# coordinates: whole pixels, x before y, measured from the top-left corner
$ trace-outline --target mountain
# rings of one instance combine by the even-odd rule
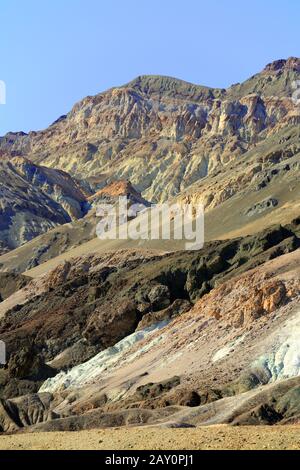
[[[236,165],[243,154],[268,137],[276,134],[280,128],[290,125],[297,126],[300,122],[299,107],[292,100],[293,82],[299,78],[300,59],[292,58],[268,65],[263,71],[241,85],[236,85],[226,90],[214,89],[190,84],[173,78],[156,76],[141,76],[124,86],[112,89],[92,97],[87,97],[75,105],[72,110],[44,131],[38,132],[8,134],[1,139],[0,148],[3,152],[25,156],[35,163],[61,169],[80,179],[89,177],[98,182],[99,189],[113,179],[129,179],[145,198],[154,202],[163,201],[175,196],[195,182],[231,165]]]
[[[67,430],[120,425],[154,423],[175,426],[221,423],[245,424],[291,422],[299,419],[299,403],[293,398],[299,387],[299,368],[297,342],[299,326],[299,263],[300,225],[298,220],[289,226],[274,228],[250,237],[221,242],[213,242],[200,251],[157,255],[143,251],[121,252],[102,257],[89,255],[63,264],[41,278],[33,280],[0,304],[0,334],[7,347],[9,360],[6,369],[0,369],[1,391],[0,425],[3,431],[11,432],[29,426],[29,430]]]
[[[300,236],[299,174],[300,164],[300,109],[294,95],[294,83],[300,76],[300,58],[274,61],[248,80],[225,89],[207,88],[168,77],[141,76],[126,85],[83,100],[43,132],[10,133],[0,139],[1,240],[3,253],[0,257],[0,338],[6,344],[7,364],[0,367],[0,433],[61,431],[138,426],[181,428],[211,425],[294,425],[300,422],[299,282]],[[99,240],[95,235],[97,205],[105,202],[117,206],[119,196],[127,196],[132,203],[168,202],[203,204],[205,208],[205,243],[202,249],[184,250],[185,240],[148,240],[147,211],[128,223],[140,224],[143,240]]]
[[[2,251],[10,250],[24,243],[58,225],[64,224],[84,216],[87,210],[87,197],[74,179],[64,172],[36,165],[24,157],[3,158],[0,161],[0,213],[1,217],[0,236],[0,247]]]
[[[92,195],[84,193],[84,212],[80,219],[74,219],[67,223],[59,221],[61,225],[55,224],[56,228],[50,228],[46,232],[43,225],[37,227],[36,233],[27,233],[28,241],[19,243],[21,246],[0,256],[0,271],[19,273],[34,269],[40,265],[45,265],[47,261],[59,259],[60,256],[68,256],[67,254],[87,244],[87,242],[95,240],[96,234],[96,227],[100,219],[96,214],[96,206],[102,203],[116,205],[119,197],[127,197],[129,204],[143,204],[146,208],[150,203],[143,198],[135,189],[129,181],[119,180],[111,183]],[[27,225],[26,219],[24,219],[23,224],[15,228],[14,234],[22,232]],[[61,204],[66,205],[66,201],[60,196],[59,199]],[[22,206],[20,212],[23,216],[24,207]],[[68,205],[72,201],[68,198]],[[64,192],[67,188],[63,185]],[[15,235],[14,243],[17,237]],[[68,178],[72,179],[66,174]]]
[[[206,234],[208,239],[238,236],[254,233],[274,223],[286,223],[300,214],[299,197],[299,187],[298,183],[300,163],[300,130],[299,126],[284,126],[240,156],[237,161],[215,171],[207,178],[197,181],[179,195],[176,200],[182,204],[204,204],[206,217]],[[222,224],[216,224],[215,220],[222,220]]]
[[[122,87],[112,89],[93,97],[88,97],[76,104],[69,114],[60,118],[46,130],[39,132],[9,134],[0,139],[3,166],[5,160],[30,159],[31,163],[27,163],[48,172],[68,171],[72,176],[68,176],[80,193],[79,204],[84,200],[83,211],[68,208],[64,197],[63,210],[58,209],[56,216],[41,212],[41,223],[30,226],[27,215],[19,215],[14,227],[9,218],[2,236],[2,253],[50,230],[47,234],[9,255],[0,256],[1,269],[22,272],[63,254],[73,248],[68,257],[95,251],[103,253],[108,250],[133,248],[132,242],[99,243],[96,239],[87,244],[95,235],[96,222],[93,211],[83,218],[89,203],[95,201],[95,194],[104,195],[105,188],[130,180],[141,197],[153,202],[170,200],[184,204],[189,202],[205,204],[206,241],[252,234],[275,223],[287,223],[299,215],[299,130],[300,114],[299,107],[293,99],[294,81],[299,79],[300,59],[291,58],[274,62],[242,84],[237,84],[224,91],[190,84],[170,77],[142,76]],[[171,245],[146,240],[141,242],[144,248],[169,251],[184,248],[179,241]],[[28,181],[60,204],[63,198],[41,186],[37,178]],[[15,181],[6,180],[5,185],[13,186]],[[60,181],[60,188],[64,187],[65,181]],[[72,218],[71,226],[64,224]],[[35,192],[33,206],[38,199]],[[222,218],[222,224],[214,223]]]

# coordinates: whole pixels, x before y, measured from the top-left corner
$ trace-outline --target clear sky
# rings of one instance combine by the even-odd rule
[[[67,113],[75,102],[87,95],[95,94],[113,86],[124,84],[140,74],[160,74],[174,76],[195,83],[217,87],[225,87],[247,78],[260,70],[270,61],[291,56],[300,56],[299,26],[300,16],[300,0],[79,0],[0,0],[0,80],[5,81],[7,89],[7,105],[0,105],[0,136],[9,131],[26,131],[44,128],[61,115]]]

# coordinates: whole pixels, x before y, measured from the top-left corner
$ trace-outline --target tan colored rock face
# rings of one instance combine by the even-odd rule
[[[20,153],[49,166],[63,169],[80,178],[101,176],[103,182],[118,179],[129,179],[148,200],[161,201],[177,194],[196,181],[201,179],[231,162],[235,163],[244,152],[275,132],[281,126],[298,125],[299,113],[292,99],[292,81],[299,78],[299,59],[293,58],[266,66],[265,70],[244,83],[225,90],[209,89],[166,77],[140,77],[124,87],[116,88],[92,97],[88,97],[76,104],[70,113],[44,131],[22,135],[10,134],[1,140],[0,148],[4,151]]]
[[[71,112],[44,131],[30,134],[9,134],[0,140],[0,207],[1,213],[0,250],[10,242],[21,243],[59,223],[64,225],[10,255],[13,261],[0,257],[0,269],[12,268],[20,271],[58,255],[47,275],[29,281],[21,276],[4,276],[1,289],[0,332],[8,350],[8,369],[1,369],[0,431],[15,431],[21,426],[39,425],[42,430],[64,429],[149,423],[167,426],[230,423],[241,424],[263,422],[272,424],[291,419],[299,419],[299,390],[300,272],[300,218],[284,227],[282,223],[299,214],[300,112],[291,97],[291,83],[300,73],[300,59],[291,58],[268,65],[262,73],[228,90],[214,90],[163,77],[140,77],[128,85],[82,100]],[[173,197],[182,203],[203,203],[206,209],[209,239],[222,238],[227,241],[210,241],[202,250],[165,253],[145,249],[117,251],[118,245],[112,244],[110,254],[99,239],[76,247],[76,259],[68,248],[90,239],[94,226],[94,207],[86,219],[65,224],[82,216],[84,204],[95,205],[100,199],[111,201],[121,195],[126,195],[139,202],[144,198],[129,182],[129,178],[148,199],[160,201]],[[245,236],[275,222],[279,225],[252,236]],[[50,167],[62,168],[85,180],[80,182],[65,172]],[[39,252],[32,259],[32,252],[37,246]],[[243,238],[231,239],[239,231]],[[23,250],[30,249],[20,260]]]
[[[223,90],[210,89],[166,77],[140,77],[127,85],[85,99],[74,106],[70,113],[42,132],[9,134],[0,140],[0,154],[26,155],[33,160],[54,168],[62,168],[82,179],[89,194],[96,193],[88,202],[95,206],[99,198],[127,194],[142,202],[144,198],[151,202],[164,201],[174,198],[181,203],[204,204],[206,211],[205,240],[246,235],[271,225],[274,221],[286,223],[300,214],[298,180],[300,151],[299,142],[300,111],[291,98],[293,93],[292,82],[299,77],[299,60],[293,58],[272,65],[242,84]],[[31,268],[89,240],[95,236],[96,217],[92,214],[87,219],[56,229],[28,248],[21,270]],[[80,217],[80,204],[74,201],[81,197],[77,182],[65,173],[57,172],[53,183],[53,170],[48,168],[44,183],[40,183],[36,176],[29,181],[60,204],[60,208],[73,220]],[[0,238],[0,254],[6,253],[8,247],[14,247],[56,226],[42,215],[42,220],[32,228],[32,220],[17,218],[12,236],[14,244]],[[28,172],[24,157],[13,159],[20,177],[28,179]],[[171,250],[181,248],[177,246],[167,248],[161,244],[154,248]],[[127,186],[129,179],[138,192]],[[277,201],[275,205],[266,204],[272,198]],[[0,261],[7,265],[5,255]],[[59,225],[69,220],[60,220]],[[48,188],[48,178],[52,182]]]
[[[172,321],[145,333],[139,332],[140,338],[126,337],[125,342],[119,343],[80,365],[47,380],[39,393],[4,400],[0,413],[0,425],[4,431],[16,431],[20,426],[32,432],[32,427],[39,424],[38,430],[72,429],[77,428],[126,426],[135,422],[140,425],[209,425],[219,423],[248,424],[270,424],[296,422],[299,418],[299,373],[290,373],[290,362],[299,369],[299,364],[289,358],[289,350],[297,341],[300,322],[299,309],[299,267],[300,251],[297,251],[270,261],[240,276],[234,277],[199,300],[194,307],[183,312]],[[131,303],[116,304],[110,309],[106,303],[101,315],[95,310],[88,325],[90,334],[105,320],[107,327],[101,326],[102,334],[107,337],[116,332],[117,323],[126,328],[135,319]],[[64,277],[72,275],[71,270],[80,270],[83,260],[74,260],[73,266],[60,267],[63,275],[60,279],[52,273],[52,280],[58,289]],[[48,364],[55,367],[71,353],[68,349]],[[96,274],[98,268],[92,264],[97,260],[89,259],[90,267]],[[22,364],[27,365],[28,354],[22,353]],[[274,369],[270,360],[273,356],[279,357]],[[29,416],[25,422],[19,419],[20,410],[22,415]],[[12,365],[18,366],[19,355]],[[55,328],[52,335],[58,335]],[[278,375],[281,369],[285,375]]]

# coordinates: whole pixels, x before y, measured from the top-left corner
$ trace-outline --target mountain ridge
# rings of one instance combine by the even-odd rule
[[[292,81],[299,76],[300,59],[291,58],[270,63],[262,71],[243,83],[224,90],[205,87],[169,77],[141,75],[126,85],[111,89],[79,101],[66,116],[62,116],[43,132],[11,133],[0,139],[0,163],[8,159],[25,158],[34,165],[68,173],[77,185],[91,197],[117,181],[129,181],[144,200],[155,202],[173,201],[203,203],[207,214],[207,240],[226,237],[225,231],[213,229],[212,214],[230,219],[224,226],[232,236],[246,235],[267,227],[273,212],[275,219],[287,223],[297,215],[297,170],[299,163],[298,129],[300,122],[300,108],[292,100]],[[57,232],[58,240],[51,230],[44,238],[43,246],[48,247],[50,242],[57,244],[56,255],[72,247],[82,229],[82,244],[90,239],[95,223],[90,219]],[[38,259],[47,261],[47,256],[37,257],[35,252],[28,252],[22,262],[22,267],[32,268]],[[239,219],[234,220],[233,207],[242,211],[239,215],[245,229],[238,231]],[[9,247],[15,248],[21,243],[17,242]],[[276,182],[280,176],[281,190]],[[67,223],[69,219],[60,220],[60,224]],[[3,258],[3,267],[7,265],[7,259]],[[165,246],[155,246],[162,251]],[[276,202],[268,204],[272,197]],[[45,230],[54,227],[48,224]],[[246,197],[250,205],[245,206]]]
[[[82,178],[103,176],[102,183],[95,189],[101,189],[101,185],[109,184],[112,179],[129,179],[145,198],[157,202],[162,202],[178,194],[195,181],[207,176],[217,168],[224,167],[229,160],[236,160],[239,156],[276,131],[276,127],[285,121],[284,125],[300,123],[299,109],[292,101],[292,82],[299,76],[298,67],[299,59],[288,59],[275,74],[273,70],[280,66],[268,67],[242,84],[230,88],[224,91],[195,85],[169,77],[149,76],[138,77],[124,86],[113,88],[91,97],[87,97],[77,103],[68,114],[43,131],[24,134],[9,134],[0,139],[0,152],[24,155],[34,162],[65,170],[74,176]]]
[[[300,423],[300,352],[299,348],[300,256],[300,110],[292,95],[293,81],[300,73],[300,58],[274,61],[248,80],[224,90],[206,88],[168,77],[139,76],[128,84],[82,100],[43,132],[10,134],[0,140],[0,238],[7,248],[23,245],[0,257],[0,335],[6,346],[7,365],[0,367],[0,432],[9,433],[131,426],[190,427],[214,425],[271,425]],[[128,224],[141,224],[141,240],[101,240],[95,237],[96,205],[103,202],[115,205],[122,194],[133,203],[168,201],[183,204],[203,204],[205,209],[205,243],[202,249],[185,250],[183,240],[150,240],[144,213]]]

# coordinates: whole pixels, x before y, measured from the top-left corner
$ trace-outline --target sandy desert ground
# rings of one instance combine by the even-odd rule
[[[234,427],[223,425],[185,429],[137,428],[95,430],[79,432],[63,432],[24,434],[5,436],[0,436],[0,450],[215,450],[300,450],[300,425],[282,426],[268,426]]]

